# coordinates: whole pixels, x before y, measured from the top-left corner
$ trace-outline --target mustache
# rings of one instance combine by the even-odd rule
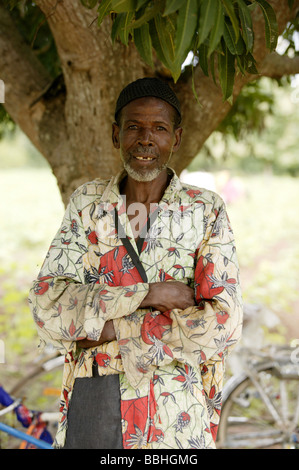
[[[138,147],[131,151],[131,155],[135,156],[136,155],[149,155],[153,156],[157,158],[157,155],[153,148],[149,148],[151,147],[138,146]]]

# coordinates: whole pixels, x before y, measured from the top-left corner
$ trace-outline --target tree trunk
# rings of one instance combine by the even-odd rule
[[[62,68],[62,76],[53,83],[29,47],[25,45],[8,12],[0,5],[0,71],[6,87],[5,106],[8,112],[48,161],[57,179],[64,203],[68,201],[70,195],[77,186],[96,177],[108,178],[120,169],[119,155],[112,146],[111,133],[115,103],[122,88],[131,81],[144,76],[159,76],[171,80],[168,72],[156,61],[155,71],[144,64],[132,43],[127,47],[117,42],[112,45],[110,19],[106,18],[99,29],[96,20],[96,10],[89,10],[83,7],[79,0],[37,0],[36,3],[45,15],[54,37]],[[181,102],[184,128],[182,145],[172,162],[172,167],[179,173],[192,161],[210,134],[214,131],[230,109],[229,102],[223,102],[220,88],[197,67],[195,71],[195,83],[201,106],[196,102],[191,85],[191,77],[184,73],[174,87]],[[255,29],[255,55],[258,67],[266,74],[271,67],[271,58],[265,46],[264,21],[259,8],[253,12]],[[287,0],[272,0],[271,4],[276,11],[280,32],[284,29],[287,23],[299,8],[297,0],[291,12]],[[234,98],[238,96],[243,86],[253,77],[240,75],[235,79]]]

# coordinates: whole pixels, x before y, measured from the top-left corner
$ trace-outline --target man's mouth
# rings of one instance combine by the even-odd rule
[[[140,161],[151,161],[155,160],[155,157],[151,156],[139,156],[135,155],[134,158]]]

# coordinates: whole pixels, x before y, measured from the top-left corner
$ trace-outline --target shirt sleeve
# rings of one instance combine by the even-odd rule
[[[84,267],[84,258],[88,257],[89,247],[81,216],[81,210],[78,206],[78,198],[73,197],[70,201],[65,213],[61,226],[53,240],[39,274],[31,287],[28,300],[42,345],[50,343],[63,353],[70,351],[75,348],[76,340],[83,338],[94,340],[99,340],[105,322],[134,312],[148,292],[148,284],[140,283],[130,286],[110,286],[88,281]]]
[[[239,270],[234,237],[224,204],[221,198],[217,198],[207,220],[205,234],[197,248],[195,256],[195,268],[194,285],[196,306],[182,310],[176,309],[162,313],[155,311],[141,314],[139,324],[132,324],[131,328],[132,338],[124,337],[125,328],[128,318],[121,319],[114,322],[118,326],[117,330],[121,344],[125,342],[125,351],[121,347],[122,358],[127,375],[137,384],[137,375],[141,381],[142,374],[150,375],[155,367],[167,364],[174,360],[191,364],[196,367],[212,358],[217,356],[221,359],[229,353],[239,340],[241,335],[243,310],[239,276]]]

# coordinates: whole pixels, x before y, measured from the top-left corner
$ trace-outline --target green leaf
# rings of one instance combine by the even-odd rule
[[[140,55],[146,63],[152,67],[155,65],[153,65],[152,54],[152,42],[151,37],[149,31],[149,26],[147,23],[141,26],[141,27],[134,30],[134,42],[138,51]]]
[[[244,1],[245,0],[237,0],[239,8],[239,15],[241,23],[242,31],[242,36],[244,40],[246,47],[247,52],[251,51],[253,47],[253,30],[251,14],[249,9]]]
[[[149,0],[137,0],[136,7],[136,11],[138,11],[144,4],[149,2]]]
[[[198,55],[199,63],[205,75],[207,76],[209,75],[209,71],[208,54],[208,48],[205,44],[201,44],[198,50]]]
[[[239,55],[243,54],[245,48],[244,47],[244,43],[243,39],[239,36],[238,40],[236,40],[234,32],[232,25],[225,22],[224,28],[224,32],[223,34],[225,42],[230,52],[234,55]]]
[[[198,40],[198,46],[200,46],[207,37],[212,28],[215,23],[218,11],[219,2],[214,0],[204,0],[201,5],[199,16]]]
[[[234,81],[235,73],[235,59],[234,55],[230,53],[229,49],[227,48],[226,44],[223,44],[223,48],[224,52],[223,54],[218,53],[218,65],[220,86],[221,86],[223,97],[223,101],[227,100],[231,97],[233,90]]]
[[[275,12],[268,2],[264,0],[256,0],[262,11],[264,17],[265,23],[266,46],[271,52],[276,48],[278,36],[278,27]]]
[[[246,70],[245,67],[245,59],[244,55],[238,56],[240,55],[235,55],[238,68],[243,76],[244,75],[245,75]]]
[[[225,10],[228,15],[230,19],[235,33],[236,39],[238,39],[239,35],[239,22],[237,17],[235,13],[233,4],[231,0],[221,0]]]
[[[177,27],[175,39],[175,60],[176,64],[175,68],[180,69],[182,64],[188,53],[192,49],[193,39],[197,24],[197,2],[193,0],[186,0],[183,5],[180,9],[178,13],[177,20]]]
[[[141,12],[140,16],[134,20],[132,24],[132,28],[138,28],[144,24],[147,23],[157,15],[160,11],[162,7],[162,2],[158,0],[154,1],[156,2],[151,2],[139,11]]]
[[[258,74],[258,71],[256,66],[256,62],[252,54],[250,53],[249,53],[244,57],[245,65],[245,70],[250,73],[253,74]]]
[[[192,82],[191,80],[192,89],[194,96],[197,102],[200,106],[201,108],[202,106],[202,105],[199,99],[195,86],[195,81],[194,70],[194,66],[192,62]]]
[[[215,3],[217,3],[217,12],[214,24],[211,31],[209,39],[208,58],[211,54],[216,48],[219,43],[224,31],[224,14],[223,7],[219,0],[215,0]]]
[[[127,12],[131,11],[135,11],[136,5],[136,4],[135,0],[112,0],[111,8],[114,12],[119,13]]]
[[[130,25],[134,16],[135,12],[129,11],[131,12],[117,14],[116,18],[113,23],[111,35],[113,43],[118,36],[120,40],[124,45],[128,45],[129,39],[130,29]]]
[[[118,29],[121,27],[122,14],[118,14],[114,20],[112,25],[111,34],[112,42],[114,43],[116,39],[119,35]]]
[[[186,0],[166,0],[166,3],[164,11],[163,16],[166,16],[175,12],[181,8],[185,1]]]
[[[158,13],[149,23],[150,33],[153,47],[157,54],[160,61],[174,74],[174,44],[173,37],[169,34],[169,30],[166,26],[166,18],[164,18]]]
[[[112,0],[102,0],[102,1],[98,9],[98,18],[97,23],[98,21],[98,26],[100,26],[105,16],[110,13],[111,6]]]

